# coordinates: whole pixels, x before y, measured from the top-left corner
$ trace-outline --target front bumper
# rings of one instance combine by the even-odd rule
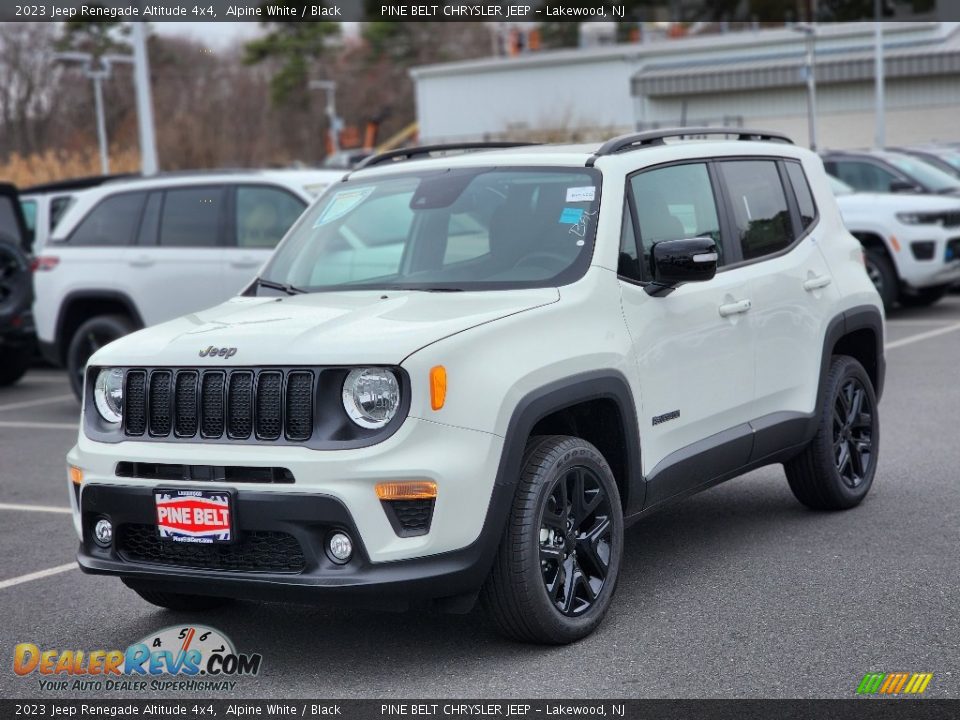
[[[909,287],[919,289],[950,284],[960,281],[960,256],[956,253],[960,244],[960,231],[956,228],[948,228],[921,226],[902,226],[896,237],[900,241],[901,248],[897,255],[897,269],[902,281]],[[926,259],[917,259],[912,247],[913,243],[933,243],[932,255]]]
[[[474,591],[483,583],[501,536],[515,484],[514,474],[503,471],[504,439],[500,436],[409,417],[393,436],[371,447],[326,452],[296,446],[220,445],[123,441],[111,444],[92,441],[81,432],[77,445],[68,453],[68,463],[83,469],[84,483],[70,492],[80,546],[78,561],[85,572],[111,575],[175,592],[279,600],[315,599],[319,596],[354,597],[358,595],[375,596],[396,605],[402,597],[443,598]],[[283,533],[295,541],[302,558],[297,565],[249,563],[247,558],[220,558],[221,549],[211,562],[156,560],[154,488],[229,490],[236,492],[235,526],[241,536]],[[377,481],[431,479],[439,488],[428,533],[410,538],[398,535],[374,490]],[[293,483],[149,480],[117,475],[118,462],[287,468],[293,475]],[[337,566],[325,556],[325,543],[332,529],[348,530],[356,549],[347,565]],[[91,539],[91,528],[103,514],[115,525],[114,546],[100,549]],[[138,532],[141,553],[126,551],[123,542],[127,529]]]
[[[308,601],[320,599],[356,599],[371,604],[403,608],[412,600],[453,598],[475,593],[483,582],[493,560],[511,497],[511,487],[495,485],[480,537],[472,544],[459,550],[422,558],[386,563],[372,563],[352,518],[344,505],[331,496],[237,491],[235,507],[236,529],[242,541],[235,546],[204,546],[204,550],[221,557],[236,559],[238,553],[247,555],[240,563],[250,568],[261,563],[265,570],[227,570],[171,564],[158,553],[143,550],[142,536],[134,543],[127,538],[131,528],[154,527],[155,511],[152,488],[86,485],[80,499],[80,521],[84,533],[77,559],[83,572],[119,576],[126,581],[171,592],[280,601]],[[286,534],[294,539],[302,557],[301,570],[277,569],[282,563],[275,548],[257,551],[242,539],[257,534]],[[325,554],[325,540],[334,529],[348,532],[355,541],[355,551],[349,563],[335,565]],[[92,539],[92,528],[100,517],[108,517],[115,527],[114,542],[110,548],[99,547]],[[160,546],[157,539],[149,547],[165,547],[171,553],[173,546]]]

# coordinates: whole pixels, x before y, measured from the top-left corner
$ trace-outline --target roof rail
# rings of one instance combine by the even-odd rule
[[[622,135],[605,142],[587,161],[586,165],[591,168],[599,157],[655,146],[664,145],[665,138],[682,138],[688,136],[698,136],[715,135],[736,136],[737,140],[782,142],[792,144],[792,140],[782,133],[741,128],[713,127],[679,127]]]
[[[520,147],[535,145],[540,143],[527,142],[494,141],[490,142],[482,142],[439,144],[397,149],[377,154],[367,158],[356,166],[353,170],[358,170],[386,163],[413,159],[419,157],[430,156],[431,154],[455,151],[474,151]]]

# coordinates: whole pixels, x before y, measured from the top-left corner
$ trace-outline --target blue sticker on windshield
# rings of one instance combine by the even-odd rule
[[[564,224],[577,224],[581,219],[584,212],[583,209],[573,208],[568,207],[563,209],[559,219],[559,223]]]

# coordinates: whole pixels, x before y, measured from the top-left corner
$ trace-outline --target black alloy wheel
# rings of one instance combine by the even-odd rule
[[[841,387],[835,399],[833,424],[834,450],[837,469],[841,479],[848,488],[855,489],[862,484],[870,467],[873,450],[873,437],[874,415],[872,405],[866,389],[856,377],[850,377]]]
[[[540,528],[540,556],[544,585],[548,596],[555,607],[566,616],[578,616],[591,608],[604,587],[611,559],[611,533],[612,529],[610,503],[599,477],[589,468],[577,465],[557,479],[550,493],[542,514]]]
[[[819,393],[818,407],[815,413],[816,433],[808,445],[798,454],[784,464],[787,480],[796,498],[807,507],[817,510],[845,510],[856,506],[864,499],[872,487],[877,468],[880,442],[880,426],[876,395],[871,378],[859,361],[850,356],[836,355],[831,358],[830,367]]]

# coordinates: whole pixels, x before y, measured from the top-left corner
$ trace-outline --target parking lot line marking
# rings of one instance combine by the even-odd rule
[[[76,397],[72,394],[61,395],[33,400],[0,405],[0,412],[17,409],[32,407],[64,401]]]
[[[76,561],[66,564],[42,570],[24,575],[6,580],[0,582],[0,590],[4,589],[32,581],[63,573],[78,568]]]
[[[884,349],[888,350],[893,349],[938,336],[960,330],[960,322],[949,326],[909,336],[886,344]]]
[[[41,422],[27,421],[0,421],[0,428],[26,428],[49,429],[56,429],[77,430],[79,424],[75,423]]]
[[[5,503],[0,502],[0,510],[13,510],[31,512],[43,512],[69,514],[73,511],[69,507],[25,504]]]

